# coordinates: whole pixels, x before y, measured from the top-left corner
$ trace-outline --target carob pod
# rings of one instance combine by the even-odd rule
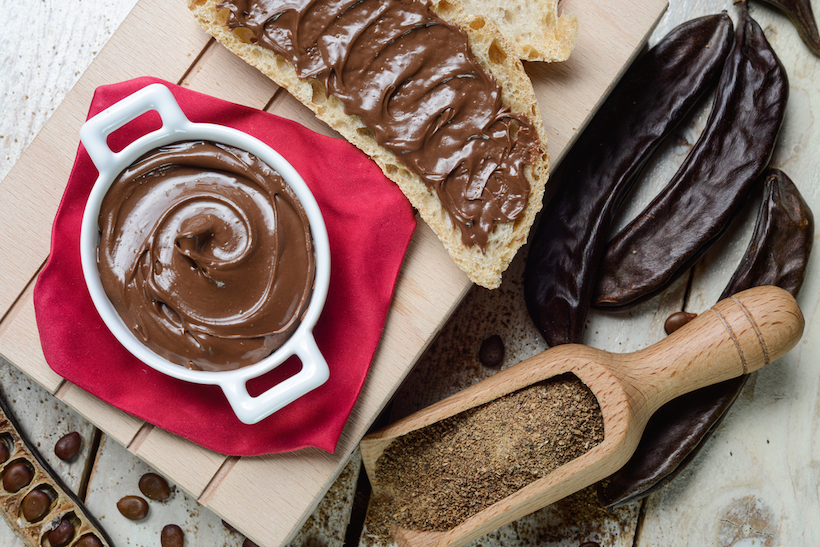
[[[14,493],[0,488],[0,505],[3,518],[28,547],[51,547],[49,537],[59,544],[70,547],[90,545],[105,547],[112,547],[113,543],[84,505],[53,471],[49,465],[25,437],[4,400],[0,396],[0,440],[9,450],[9,458],[0,465],[0,475],[4,476],[8,468],[23,463],[33,475],[29,482]],[[35,494],[24,504],[24,500],[33,490],[46,494],[50,500],[47,511],[39,507],[43,495]],[[27,514],[36,522],[27,521],[24,512],[27,507]],[[89,538],[97,538],[100,543],[95,543]]]
[[[726,12],[696,19],[678,26],[631,66],[551,177],[558,190],[555,196],[546,204],[538,226],[531,238],[524,277],[524,293],[529,314],[549,345],[580,342],[596,279],[596,271],[607,243],[606,238],[614,214],[648,159],[717,79],[733,41],[732,22]]]
[[[649,421],[635,453],[625,466],[599,485],[599,499],[606,507],[618,506],[644,497],[664,486],[680,473],[695,456],[736,398],[745,383],[747,375],[698,390],[677,398],[660,408]],[[781,170],[771,169],[765,173],[764,198],[759,210],[753,234],[744,257],[718,300],[754,286],[776,285],[796,296],[802,285],[814,238],[813,215],[792,181]]]
[[[776,285],[796,296],[801,288],[814,237],[814,222],[812,212],[793,182],[783,171],[771,167],[764,175],[764,195],[751,241],[741,263],[718,300],[722,300],[733,294],[754,286]]]
[[[783,12],[791,21],[796,28],[800,37],[813,54],[820,56],[820,36],[811,5],[809,0],[761,0],[762,2]]]
[[[747,4],[742,2],[734,47],[724,67],[710,114],[702,134],[666,188],[627,226],[610,243],[602,261],[593,304],[597,306],[623,306],[649,297],[664,289],[678,276],[690,268],[723,233],[748,197],[768,163],[784,118],[788,94],[788,80],[785,70],[756,22],[749,16]]]

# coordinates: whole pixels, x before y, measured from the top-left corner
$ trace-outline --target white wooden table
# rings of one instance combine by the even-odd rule
[[[483,546],[553,545],[574,546],[591,539],[605,546],[694,545],[820,545],[820,502],[818,498],[820,458],[820,365],[813,358],[820,349],[815,313],[820,297],[816,251],[799,299],[807,319],[806,336],[791,355],[753,377],[719,428],[689,468],[664,490],[613,515],[596,514],[587,519],[560,507],[547,509],[481,540]],[[135,493],[137,479],[149,467],[6,362],[0,363],[0,388],[29,436],[73,489],[85,494],[87,504],[118,545],[157,546],[161,527],[174,522],[186,529],[187,545],[241,546],[242,537],[225,529],[219,518],[179,490],[164,504],[152,503],[150,517],[139,523],[128,522],[116,512],[115,503],[123,495]],[[131,0],[14,2],[3,0],[4,12],[9,19],[0,38],[0,59],[7,72],[0,84],[0,181],[7,173],[135,3]],[[477,344],[488,334],[501,334],[507,342],[507,366],[540,351],[544,346],[530,325],[520,295],[520,263],[497,292],[473,289],[396,397],[392,412],[395,417],[425,405],[489,374],[476,361]],[[792,86],[786,122],[772,163],[790,174],[816,213],[820,210],[820,95],[820,60],[809,53],[786,18],[756,3],[751,9],[786,67]],[[613,351],[630,351],[650,344],[663,336],[662,322],[674,310],[702,311],[715,301],[746,247],[755,208],[751,210],[693,271],[690,293],[684,304],[685,281],[628,314],[592,313],[586,343]],[[355,458],[294,543],[301,545],[343,546],[359,469]],[[645,184],[623,216],[623,222],[640,209],[671,174],[695,139],[706,116],[704,111],[649,168]],[[730,0],[672,0],[650,44],[683,20],[724,9],[734,14]],[[58,437],[75,429],[85,438],[82,456],[70,465],[58,461],[51,450]],[[0,545],[15,547],[23,544],[4,526],[0,525]],[[347,537],[357,538],[359,523],[354,524]]]

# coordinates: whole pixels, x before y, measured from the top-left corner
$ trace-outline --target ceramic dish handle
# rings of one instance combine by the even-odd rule
[[[136,92],[88,120],[80,129],[80,138],[88,153],[98,170],[104,172],[112,168],[121,156],[126,155],[128,149],[139,147],[144,142],[155,139],[159,136],[173,134],[188,127],[191,123],[179,107],[171,91],[161,84],[151,84]],[[120,152],[113,152],[106,141],[109,135],[129,122],[150,111],[157,111],[162,121],[162,127],[135,140]]]
[[[281,382],[259,396],[253,397],[248,392],[246,383],[249,378],[242,377],[225,381],[219,384],[230,404],[240,421],[247,424],[253,424],[258,422],[326,382],[329,377],[329,368],[315,341],[312,332],[306,330],[302,336],[292,339],[294,353],[301,360],[302,368],[297,374]]]

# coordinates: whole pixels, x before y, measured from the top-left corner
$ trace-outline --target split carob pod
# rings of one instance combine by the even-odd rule
[[[630,67],[551,177],[557,190],[555,195],[546,205],[530,243],[524,277],[525,300],[529,314],[549,345],[580,342],[595,283],[597,268],[607,244],[606,238],[613,216],[649,158],[704,94],[716,82],[734,37],[731,18],[725,13],[694,19],[675,28]]]
[[[778,286],[796,296],[802,286],[814,239],[814,220],[811,210],[792,180],[780,169],[770,168],[764,174],[764,198],[759,210],[753,234],[743,259],[724,290],[720,299],[754,286],[767,285]]]
[[[3,486],[0,490],[0,502],[2,516],[27,547],[63,547],[88,546],[113,547],[113,543],[84,505],[56,474],[23,434],[17,422],[4,400],[0,396],[0,441],[9,451],[8,459],[0,464],[0,474],[3,478]],[[5,481],[8,474],[16,474],[13,481]]]
[[[785,14],[791,21],[796,28],[800,37],[813,54],[820,56],[820,33],[818,29],[811,5],[809,0],[761,0],[762,2],[779,10]]]
[[[706,441],[734,401],[749,376],[744,375],[684,395],[664,405],[650,418],[635,454],[623,467],[606,480],[599,483],[598,493],[601,503],[608,507],[618,506],[643,498],[665,486],[686,467]],[[722,299],[754,286],[767,285],[779,286],[796,297],[802,285],[814,238],[814,224],[812,212],[789,177],[779,169],[769,169],[764,175],[764,197],[759,209],[752,237],[742,260],[720,297]]]
[[[476,513],[447,531],[405,530],[399,525],[391,529],[399,544],[405,546],[430,546],[461,545],[609,476],[629,459],[636,447],[648,418],[666,402],[686,392],[747,373],[779,358],[796,345],[802,333],[804,322],[798,305],[789,293],[779,288],[769,286],[750,289],[721,302],[657,344],[632,354],[615,354],[579,344],[563,344],[549,349],[366,437],[361,443],[362,458],[373,489],[373,497],[397,497],[401,494],[384,492],[385,477],[379,475],[379,459],[399,438],[472,409],[480,412],[482,406],[546,380],[571,374],[584,383],[597,401],[604,427],[604,440],[575,459],[558,467]],[[522,406],[522,414],[509,419],[524,419],[528,410]],[[476,495],[468,491],[465,496]]]
[[[758,179],[769,163],[784,117],[789,88],[786,72],[757,23],[749,15],[744,1],[740,6],[735,43],[724,67],[709,117],[703,132],[670,182],[650,204],[611,241],[602,260],[593,305],[604,307],[628,305],[650,297],[662,290],[694,264],[723,233],[751,193]]]

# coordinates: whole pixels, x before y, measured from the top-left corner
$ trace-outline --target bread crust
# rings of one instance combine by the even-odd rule
[[[526,176],[531,186],[527,207],[514,221],[496,225],[490,233],[484,252],[477,246],[468,247],[462,242],[460,230],[454,225],[439,199],[420,177],[411,172],[395,155],[377,144],[372,130],[364,125],[360,118],[345,114],[341,101],[325,93],[324,87],[316,80],[300,79],[291,63],[268,49],[248,43],[240,29],[233,31],[226,25],[227,9],[218,14],[215,0],[185,0],[200,26],[228,49],[272,79],[315,113],[318,117],[373,159],[387,176],[396,183],[442,242],[453,260],[475,283],[487,288],[497,288],[500,284],[502,275],[518,250],[525,242],[536,215],[541,208],[549,165],[546,133],[531,82],[512,47],[494,25],[482,16],[468,14],[459,0],[432,0],[431,7],[438,16],[464,29],[475,57],[482,67],[495,78],[502,88],[502,103],[514,113],[527,117],[538,134],[542,146],[536,162],[526,168]]]

